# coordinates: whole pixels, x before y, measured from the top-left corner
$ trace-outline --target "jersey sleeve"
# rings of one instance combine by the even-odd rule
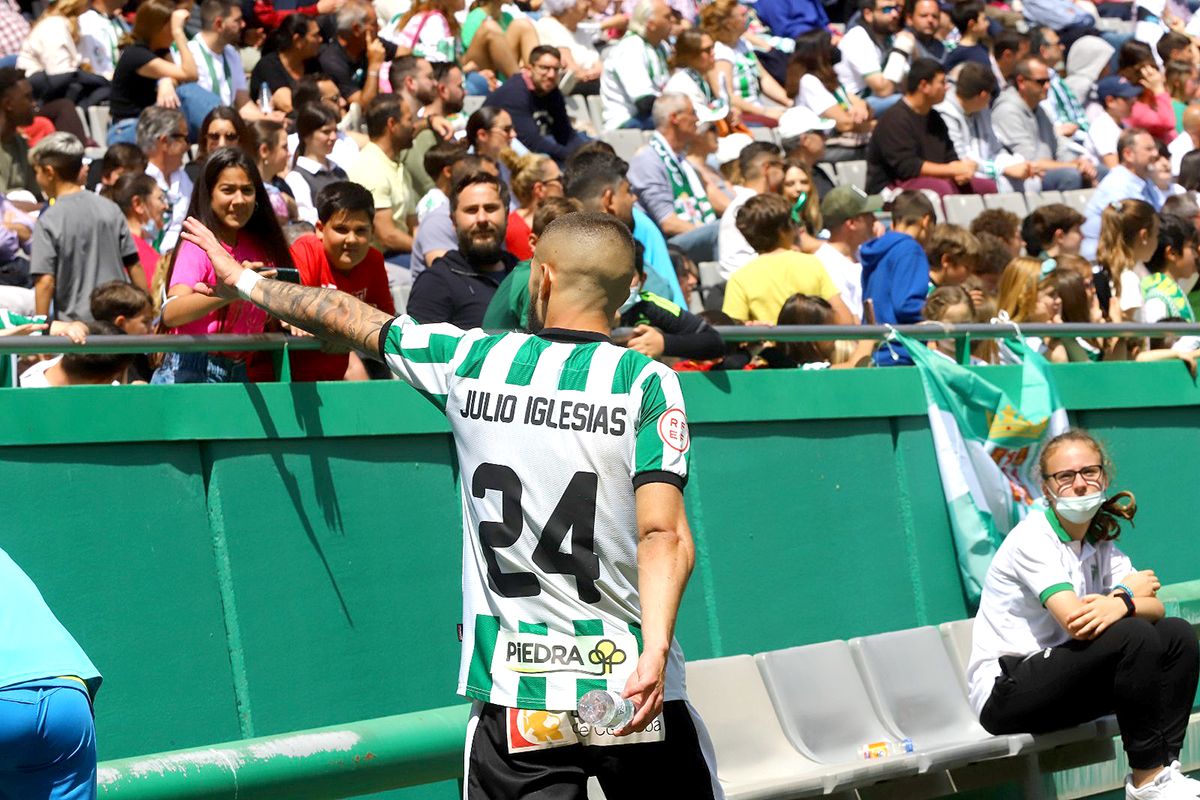
[[[380,356],[384,363],[402,380],[410,384],[444,412],[451,379],[456,365],[460,359],[456,359],[459,349],[482,336],[482,330],[465,331],[447,323],[422,325],[408,315],[402,315],[388,322],[380,332]]]
[[[1109,581],[1108,586],[1111,588],[1121,581],[1135,570],[1134,566],[1130,558],[1125,554],[1114,544],[1112,550],[1110,557],[1109,570]]]
[[[643,371],[637,383],[640,394],[636,427],[636,438],[632,478],[635,487],[654,482],[670,483],[682,489],[687,482],[690,460],[690,436],[682,392],[676,374],[662,365],[655,365]]]
[[[1026,536],[1017,542],[1010,562],[1015,579],[1037,597],[1039,602],[1044,606],[1049,598],[1061,591],[1067,591],[1075,593],[1076,589],[1070,575],[1059,559],[1054,545],[1046,538],[1034,536]]]

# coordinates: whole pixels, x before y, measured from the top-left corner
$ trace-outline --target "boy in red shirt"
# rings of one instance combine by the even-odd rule
[[[315,204],[318,213],[317,232],[300,237],[289,249],[303,285],[334,288],[352,295],[388,314],[396,313],[382,254],[370,245],[375,207],[371,193],[361,185],[348,181],[338,181],[327,186],[318,193]],[[345,379],[366,379],[366,374],[356,354],[305,351],[291,354],[292,381],[337,381]]]

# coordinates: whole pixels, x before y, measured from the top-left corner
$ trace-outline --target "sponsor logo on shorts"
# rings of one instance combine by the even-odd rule
[[[509,708],[507,712],[507,734],[510,753],[534,751],[575,744],[579,741],[568,712],[555,712]]]

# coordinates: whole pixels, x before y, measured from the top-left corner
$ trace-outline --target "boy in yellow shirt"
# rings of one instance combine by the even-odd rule
[[[759,255],[732,274],[727,284],[722,311],[735,319],[774,324],[786,300],[796,293],[819,297],[827,301],[834,311],[834,324],[853,325],[854,319],[823,264],[816,257],[795,250],[796,226],[790,215],[790,204],[780,195],[760,194],[747,201],[737,212],[736,227]]]

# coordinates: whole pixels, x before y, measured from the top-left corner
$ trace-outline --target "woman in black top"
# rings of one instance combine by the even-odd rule
[[[133,42],[122,53],[115,68],[112,84],[111,111],[114,122],[108,133],[108,143],[135,142],[137,118],[144,108],[158,104],[159,96],[157,81],[167,77],[178,82],[191,82],[197,80],[198,72],[184,29],[190,13],[187,8],[178,8],[167,0],[147,0],[138,9],[132,33]],[[181,62],[177,64],[168,56],[168,48],[172,43],[176,44]],[[172,91],[169,98],[163,97],[163,105],[178,107],[178,99]]]
[[[271,94],[273,108],[289,113],[293,110],[292,94],[298,82],[308,70],[306,63],[317,56],[322,44],[320,29],[316,21],[301,14],[292,14],[286,18],[274,35],[273,42],[275,50],[264,54],[252,71],[250,85],[251,95],[257,102],[260,98],[264,84]]]

